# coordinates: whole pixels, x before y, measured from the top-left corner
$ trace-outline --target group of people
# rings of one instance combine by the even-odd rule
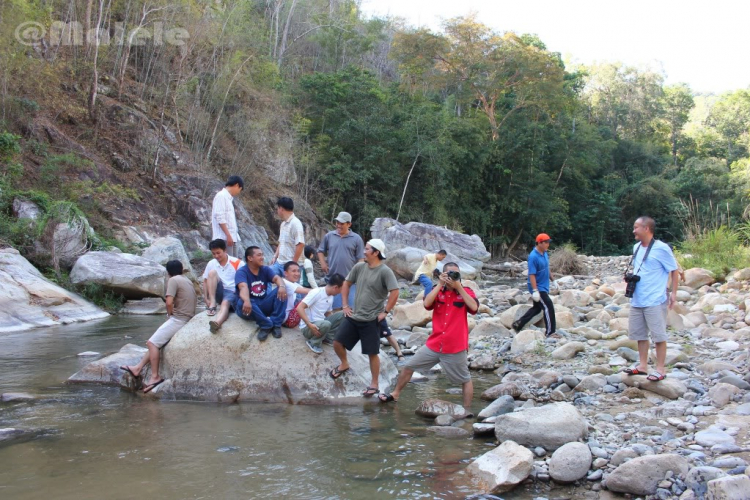
[[[323,344],[331,344],[340,361],[328,374],[335,381],[350,370],[347,353],[360,343],[362,353],[369,357],[370,382],[361,395],[368,397],[377,396],[382,403],[396,402],[415,371],[425,371],[439,363],[450,380],[462,386],[464,408],[470,410],[474,389],[468,367],[468,315],[478,313],[478,301],[473,290],[462,285],[459,266],[454,262],[444,263],[441,273],[436,267],[448,256],[445,250],[425,255],[413,281],[422,285],[424,308],[433,311],[432,331],[423,347],[405,363],[392,392],[379,394],[380,339],[386,337],[401,361],[403,355],[385,320],[395,306],[399,296],[399,287],[393,271],[386,265],[387,251],[383,240],[371,239],[366,243],[353,231],[351,215],[341,211],[335,219],[336,229],[325,234],[317,250],[317,258],[324,273],[325,286],[318,286],[313,270],[314,248],[305,244],[304,228],[295,214],[293,200],[284,196],[277,201],[277,212],[281,221],[278,247],[267,266],[263,250],[257,246],[247,246],[242,260],[235,255],[240,239],[232,201],[244,188],[242,178],[233,175],[213,200],[212,220],[213,238],[208,247],[213,257],[203,273],[203,299],[206,305],[210,331],[217,334],[233,310],[241,319],[258,323],[258,341],[282,337],[282,326],[292,328],[299,326],[306,345],[316,354],[323,353]],[[634,224],[635,247],[632,262],[640,281],[634,290],[630,318],[630,337],[638,341],[640,360],[638,365],[625,371],[630,375],[647,372],[649,337],[656,343],[657,365],[649,380],[660,381],[666,376],[664,365],[666,350],[666,314],[675,302],[677,283],[677,266],[669,246],[653,238],[655,223],[650,217],[640,217]],[[159,374],[159,351],[181,327],[195,315],[196,294],[189,280],[182,276],[182,265],[178,260],[167,263],[169,278],[166,291],[168,319],[147,342],[148,351],[138,365],[120,367],[136,378],[149,362],[152,374],[142,390],[148,393],[164,381]],[[549,235],[540,233],[529,256],[527,285],[533,302],[532,307],[511,326],[518,332],[534,317],[543,312],[546,337],[557,337],[554,306],[550,298]],[[667,298],[667,280],[671,276],[672,293]]]

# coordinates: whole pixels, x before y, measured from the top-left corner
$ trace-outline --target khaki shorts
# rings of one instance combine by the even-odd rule
[[[161,325],[149,340],[150,342],[159,348],[161,348],[170,341],[173,336],[188,322],[186,321],[177,319],[171,316],[166,322]]]
[[[638,341],[645,341],[649,340],[649,333],[652,341],[656,343],[668,341],[668,336],[666,331],[667,325],[668,301],[666,301],[662,304],[657,306],[645,307],[631,307],[629,315],[629,338]]]
[[[455,354],[446,354],[433,351],[426,346],[422,346],[416,353],[405,365],[405,367],[419,372],[425,372],[434,366],[439,363],[451,382],[456,383],[463,383],[471,381],[471,377],[468,368],[467,351],[463,351]]]

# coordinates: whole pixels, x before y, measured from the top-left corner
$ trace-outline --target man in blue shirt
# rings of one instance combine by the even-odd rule
[[[527,283],[529,291],[532,295],[533,305],[521,318],[512,324],[513,329],[518,331],[535,316],[543,312],[547,337],[560,337],[556,332],[556,326],[554,306],[549,296],[550,278],[548,249],[551,240],[548,234],[542,233],[536,237],[536,246],[530,253],[528,259],[528,274]]]
[[[634,244],[633,275],[639,276],[631,301],[629,317],[629,338],[638,341],[639,365],[622,370],[629,375],[646,374],[648,369],[649,333],[656,349],[656,372],[648,375],[648,380],[656,382],[662,380],[666,377],[665,363],[668,337],[666,331],[668,309],[672,309],[675,303],[679,277],[677,264],[671,249],[667,244],[654,239],[655,222],[651,217],[642,216],[634,222],[633,233],[638,243]],[[671,293],[668,294],[667,285],[671,280]]]
[[[282,337],[281,326],[285,318],[287,301],[286,287],[281,277],[276,274],[271,267],[263,265],[264,261],[264,254],[258,246],[249,246],[245,252],[246,265],[239,269],[235,278],[238,296],[235,308],[237,315],[246,320],[255,320],[260,328],[256,338],[261,341],[265,341],[270,333],[276,338]],[[277,284],[276,294],[272,289],[271,283]]]

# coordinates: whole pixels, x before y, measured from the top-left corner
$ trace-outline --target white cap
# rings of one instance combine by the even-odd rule
[[[367,242],[367,244],[368,244],[375,249],[377,249],[380,253],[381,257],[385,259],[386,258],[386,254],[385,252],[386,248],[384,242],[380,239],[372,239]]]

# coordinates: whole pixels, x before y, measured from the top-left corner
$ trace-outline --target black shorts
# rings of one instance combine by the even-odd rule
[[[380,332],[380,338],[386,338],[392,335],[392,332],[388,324],[386,319],[383,319],[378,325]]]
[[[380,348],[380,328],[377,320],[363,322],[354,320],[347,317],[341,324],[334,339],[339,342],[350,352],[358,342],[362,342],[361,350],[363,354],[379,354]]]

